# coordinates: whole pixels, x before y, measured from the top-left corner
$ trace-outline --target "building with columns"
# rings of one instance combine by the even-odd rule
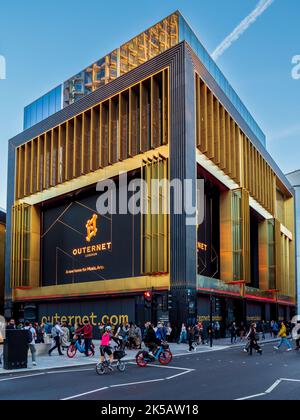
[[[180,12],[176,12],[91,65],[25,109],[24,131],[9,141],[8,198],[5,306],[7,316],[53,322],[58,319],[73,323],[88,317],[96,328],[101,320],[115,324],[125,321],[168,320],[175,325],[185,322],[219,320],[224,333],[228,323],[290,318],[295,309],[295,246],[294,189],[266,150],[266,137]],[[173,211],[178,204],[171,193],[170,215],[161,211],[144,214],[98,214],[97,203],[100,194],[96,187],[99,181],[116,180],[118,193],[122,187],[118,176],[120,172],[127,174],[127,183],[141,179],[149,186],[147,200],[162,210],[166,198],[162,191],[154,191],[150,186],[152,179],[190,181],[194,187],[193,204],[204,216],[202,223],[189,223],[189,214]],[[202,180],[203,193],[197,201],[196,180]]]

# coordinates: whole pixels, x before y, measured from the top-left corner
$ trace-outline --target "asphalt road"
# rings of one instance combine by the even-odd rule
[[[251,357],[236,348],[202,354],[195,353],[184,356],[176,357],[170,366],[166,367],[155,365],[143,369],[138,367],[133,363],[128,364],[124,374],[116,371],[104,376],[98,376],[92,366],[83,368],[10,375],[0,377],[0,400],[95,400],[99,401],[124,400],[221,400],[252,399],[263,400],[300,400],[300,353],[295,352],[287,353],[283,350],[277,353],[271,345],[265,345],[263,357],[255,354]]]

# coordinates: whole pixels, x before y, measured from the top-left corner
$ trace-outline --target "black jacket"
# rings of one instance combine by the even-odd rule
[[[157,341],[156,333],[155,332],[153,328],[148,328],[145,330],[144,341],[146,343],[156,343]]]

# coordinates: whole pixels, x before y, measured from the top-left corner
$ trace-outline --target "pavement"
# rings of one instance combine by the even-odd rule
[[[74,359],[69,359],[64,351],[64,356],[59,356],[55,350],[52,354],[52,356],[48,356],[47,351],[46,354],[37,356],[37,366],[32,366],[31,356],[29,351],[28,358],[28,369],[3,370],[3,365],[0,364],[0,376],[3,375],[32,371],[51,370],[60,369],[89,366],[90,365],[96,365],[99,360],[99,341],[94,340],[95,347],[97,348],[95,357],[86,358],[84,354],[77,353]],[[242,347],[245,345],[245,341],[241,342],[239,338],[236,344],[231,345],[231,340],[227,338],[223,339],[215,340],[212,348],[206,345],[197,346],[196,353],[204,353],[223,350],[229,347]],[[170,348],[174,356],[176,357],[187,354],[188,346],[187,344],[170,343]],[[123,361],[134,361],[138,350],[126,350],[126,356]],[[270,335],[266,335],[266,340],[260,342],[263,343],[278,342],[278,339],[276,340],[271,339]]]
[[[103,402],[120,400],[137,401],[162,401],[175,400],[188,402],[195,400],[300,400],[300,352],[295,351],[288,353],[283,349],[279,351],[274,351],[272,343],[263,345],[263,356],[255,354],[251,357],[242,351],[241,347],[220,348],[212,351],[207,349],[199,352],[187,353],[186,348],[183,354],[178,353],[169,366],[163,366],[156,363],[144,368],[140,368],[133,362],[128,361],[125,373],[115,371],[103,376],[96,375],[94,366],[80,366],[61,369],[44,370],[39,372],[27,371],[27,373],[9,374],[0,376],[0,400],[94,400]]]

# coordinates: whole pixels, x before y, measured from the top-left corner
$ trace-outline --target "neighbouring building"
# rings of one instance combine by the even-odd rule
[[[295,252],[294,191],[290,183],[267,152],[265,135],[180,13],[176,12],[79,73],[25,109],[25,130],[9,141],[7,237],[5,305],[6,315],[52,322],[59,319],[73,323],[87,316],[96,327],[101,320],[116,324],[127,320],[142,323],[149,318],[169,320],[174,324],[199,320],[208,321],[212,310],[213,319],[221,322],[223,330],[234,320],[238,322],[289,318],[295,311]],[[171,199],[171,215],[162,212],[130,215],[118,213],[103,217],[97,213],[96,204],[101,194],[96,188],[97,181],[116,180],[119,194],[125,188],[118,179],[119,172],[127,173],[127,183],[142,178],[150,188],[151,179],[190,180],[194,188],[193,203],[200,210],[204,207],[204,221],[198,225],[190,223],[190,214],[175,212],[178,201]],[[149,188],[147,201],[162,210],[166,198],[162,191]],[[204,198],[197,202],[196,181],[202,180]]]
[[[0,315],[3,315],[4,311],[4,298],[5,278],[5,247],[6,225],[6,212],[2,209],[0,207]]]
[[[288,179],[294,188],[295,190],[295,202],[296,224],[296,262],[297,272],[296,270],[297,278],[297,302],[298,314],[300,314],[300,170],[297,170],[286,175]]]

